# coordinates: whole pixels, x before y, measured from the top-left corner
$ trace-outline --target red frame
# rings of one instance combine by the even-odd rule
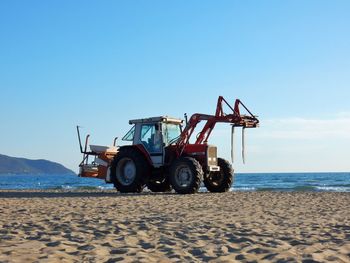
[[[207,121],[203,128],[198,137],[193,145],[206,145],[210,135],[216,124],[217,123],[229,123],[235,126],[247,128],[254,128],[258,126],[259,121],[256,116],[254,116],[240,100],[236,100],[233,109],[230,105],[222,96],[219,96],[217,104],[216,111],[215,115],[211,115],[196,113],[192,115],[183,131],[180,136],[180,138],[176,144],[176,149],[177,157],[181,156],[184,152],[188,153],[187,149],[192,149],[187,145],[190,145],[189,141],[198,123],[202,121]],[[233,112],[226,115],[223,109],[224,104]],[[241,115],[240,112],[240,105],[247,111],[249,115]]]

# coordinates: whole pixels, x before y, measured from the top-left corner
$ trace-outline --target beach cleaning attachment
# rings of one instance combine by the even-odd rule
[[[83,159],[79,165],[79,177],[89,177],[103,179],[107,180],[106,176],[111,162],[118,151],[116,144],[117,136],[113,142],[113,146],[89,145],[90,151],[88,151],[89,137],[91,136],[88,134],[86,135],[84,149],[82,145],[80,133],[80,127],[76,126],[79,141],[80,151],[83,155]],[[90,160],[91,157],[94,160]]]

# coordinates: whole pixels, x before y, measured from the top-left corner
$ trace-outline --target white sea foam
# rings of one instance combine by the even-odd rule
[[[350,192],[350,187],[344,187],[336,186],[338,187],[332,186],[316,186],[315,188],[320,191],[324,191],[337,192]]]
[[[229,190],[231,191],[256,191],[256,188],[254,187],[234,187]]]

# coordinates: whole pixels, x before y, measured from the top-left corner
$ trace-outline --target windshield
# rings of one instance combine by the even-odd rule
[[[135,124],[122,139],[122,140],[127,141],[133,141],[135,132]]]
[[[181,132],[181,126],[178,124],[176,124],[164,123],[163,129],[164,133],[164,143],[167,145],[174,143],[179,139]]]

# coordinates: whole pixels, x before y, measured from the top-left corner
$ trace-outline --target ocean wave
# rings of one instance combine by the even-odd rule
[[[314,192],[350,192],[350,173],[319,173],[281,174],[275,173],[273,174],[246,174],[236,176],[233,187],[229,191],[277,191],[286,192],[299,191],[303,192],[307,191]],[[53,176],[21,175],[2,175],[0,182],[0,189],[38,189],[65,190],[69,191],[80,190],[110,190],[114,189],[113,184],[105,184],[103,180],[99,180],[91,178],[84,178],[68,175]],[[203,183],[199,191],[202,192],[208,192]]]
[[[348,186],[316,186],[316,189],[320,191],[335,192],[350,192],[350,187]]]
[[[68,185],[64,184],[64,185],[53,187],[49,187],[45,189],[58,190],[102,190],[113,189],[113,187],[109,186],[89,186],[83,185],[85,186]]]
[[[234,187],[229,190],[231,191],[255,191],[258,189],[254,187]]]
[[[315,186],[307,185],[303,185],[301,186],[297,186],[293,188],[292,189],[292,190],[297,191],[316,191],[317,189],[317,187]]]
[[[303,186],[298,186],[286,188],[270,187],[259,187],[255,190],[258,191],[272,191],[291,192],[350,192],[350,187],[342,186],[336,186],[338,187],[332,186],[319,186],[301,185]]]

